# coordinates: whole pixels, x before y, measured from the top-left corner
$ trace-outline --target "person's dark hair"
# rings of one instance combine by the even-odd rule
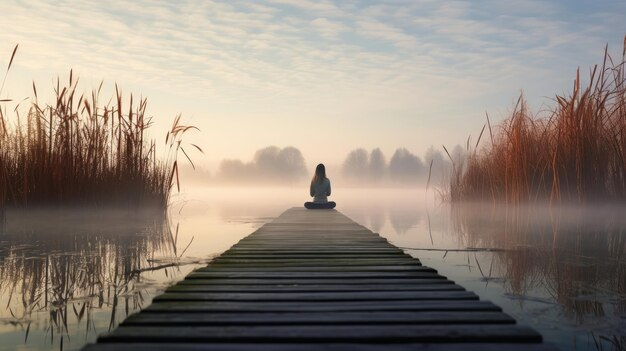
[[[321,164],[321,163],[317,165],[314,176],[312,180],[312,183],[319,183],[323,182],[324,179],[326,179],[326,175],[325,168],[324,164]]]

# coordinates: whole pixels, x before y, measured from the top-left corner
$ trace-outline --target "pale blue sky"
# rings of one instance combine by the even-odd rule
[[[149,108],[160,134],[178,112],[202,129],[202,134],[193,139],[207,149],[206,164],[214,164],[223,158],[249,159],[256,149],[272,144],[282,147],[290,144],[301,149],[309,163],[337,163],[354,147],[381,147],[388,158],[396,147],[403,146],[420,155],[430,145],[464,144],[469,134],[477,135],[484,122],[486,110],[495,121],[504,118],[522,89],[536,111],[556,93],[570,91],[577,66],[584,71],[601,60],[606,42],[616,56],[620,56],[626,28],[626,1],[524,1],[502,0],[474,1],[317,1],[299,0],[241,1],[3,1],[0,25],[0,64],[5,65],[16,42],[21,46],[3,96],[19,99],[30,95],[31,80],[35,80],[40,92],[50,88],[57,73],[66,76],[70,68],[80,75],[85,89],[95,88],[101,79],[149,98]]]

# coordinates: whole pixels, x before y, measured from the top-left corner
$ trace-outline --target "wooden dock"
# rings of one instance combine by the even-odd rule
[[[89,351],[150,350],[436,350],[554,350],[550,345],[543,344],[541,335],[528,327],[520,326],[497,306],[466,290],[391,244],[385,239],[334,210],[306,210],[302,208],[292,208],[243,239],[204,268],[198,269],[154,299],[153,303],[141,312],[130,316],[116,329],[84,348]]]

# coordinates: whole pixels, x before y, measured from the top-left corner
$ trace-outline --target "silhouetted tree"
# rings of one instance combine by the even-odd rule
[[[279,152],[278,156],[278,160],[277,167],[280,171],[280,174],[283,175],[283,178],[289,181],[296,181],[300,179],[306,175],[307,171],[304,158],[300,150],[294,147],[289,146],[284,148]]]
[[[393,155],[389,164],[389,172],[391,179],[397,182],[408,183],[414,183],[424,179],[425,172],[425,168],[424,164],[420,158],[410,152],[405,148],[398,148]]]
[[[372,181],[377,183],[383,180],[386,170],[387,166],[385,157],[380,148],[376,148],[371,151],[369,158],[369,176]]]
[[[424,155],[424,161],[425,167],[429,168],[432,160],[431,182],[439,182],[443,181],[447,173],[450,169],[450,162],[446,155],[445,158],[441,151],[436,149],[431,145],[426,151]],[[428,169],[425,171],[428,172]]]
[[[277,165],[279,164],[279,160],[280,148],[273,146],[269,146],[262,149],[257,150],[253,158],[253,162],[256,167],[257,172],[257,176],[264,179],[269,179],[274,178],[278,175],[279,171]]]
[[[351,179],[360,181],[364,180],[368,173],[368,154],[366,150],[362,148],[351,150],[343,164],[342,171],[346,177]]]

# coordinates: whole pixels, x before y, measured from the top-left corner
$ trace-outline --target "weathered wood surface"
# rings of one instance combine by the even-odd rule
[[[383,238],[334,210],[306,210],[302,208],[292,208],[243,239],[204,268],[198,269],[154,299],[152,304],[142,311],[129,317],[115,331],[99,337],[97,344],[86,345],[85,350],[95,351],[144,350],[365,350],[511,350],[552,350],[552,346],[543,344],[541,335],[529,328],[517,325],[513,319],[492,303],[479,300],[478,296],[449,280],[392,245]]]

